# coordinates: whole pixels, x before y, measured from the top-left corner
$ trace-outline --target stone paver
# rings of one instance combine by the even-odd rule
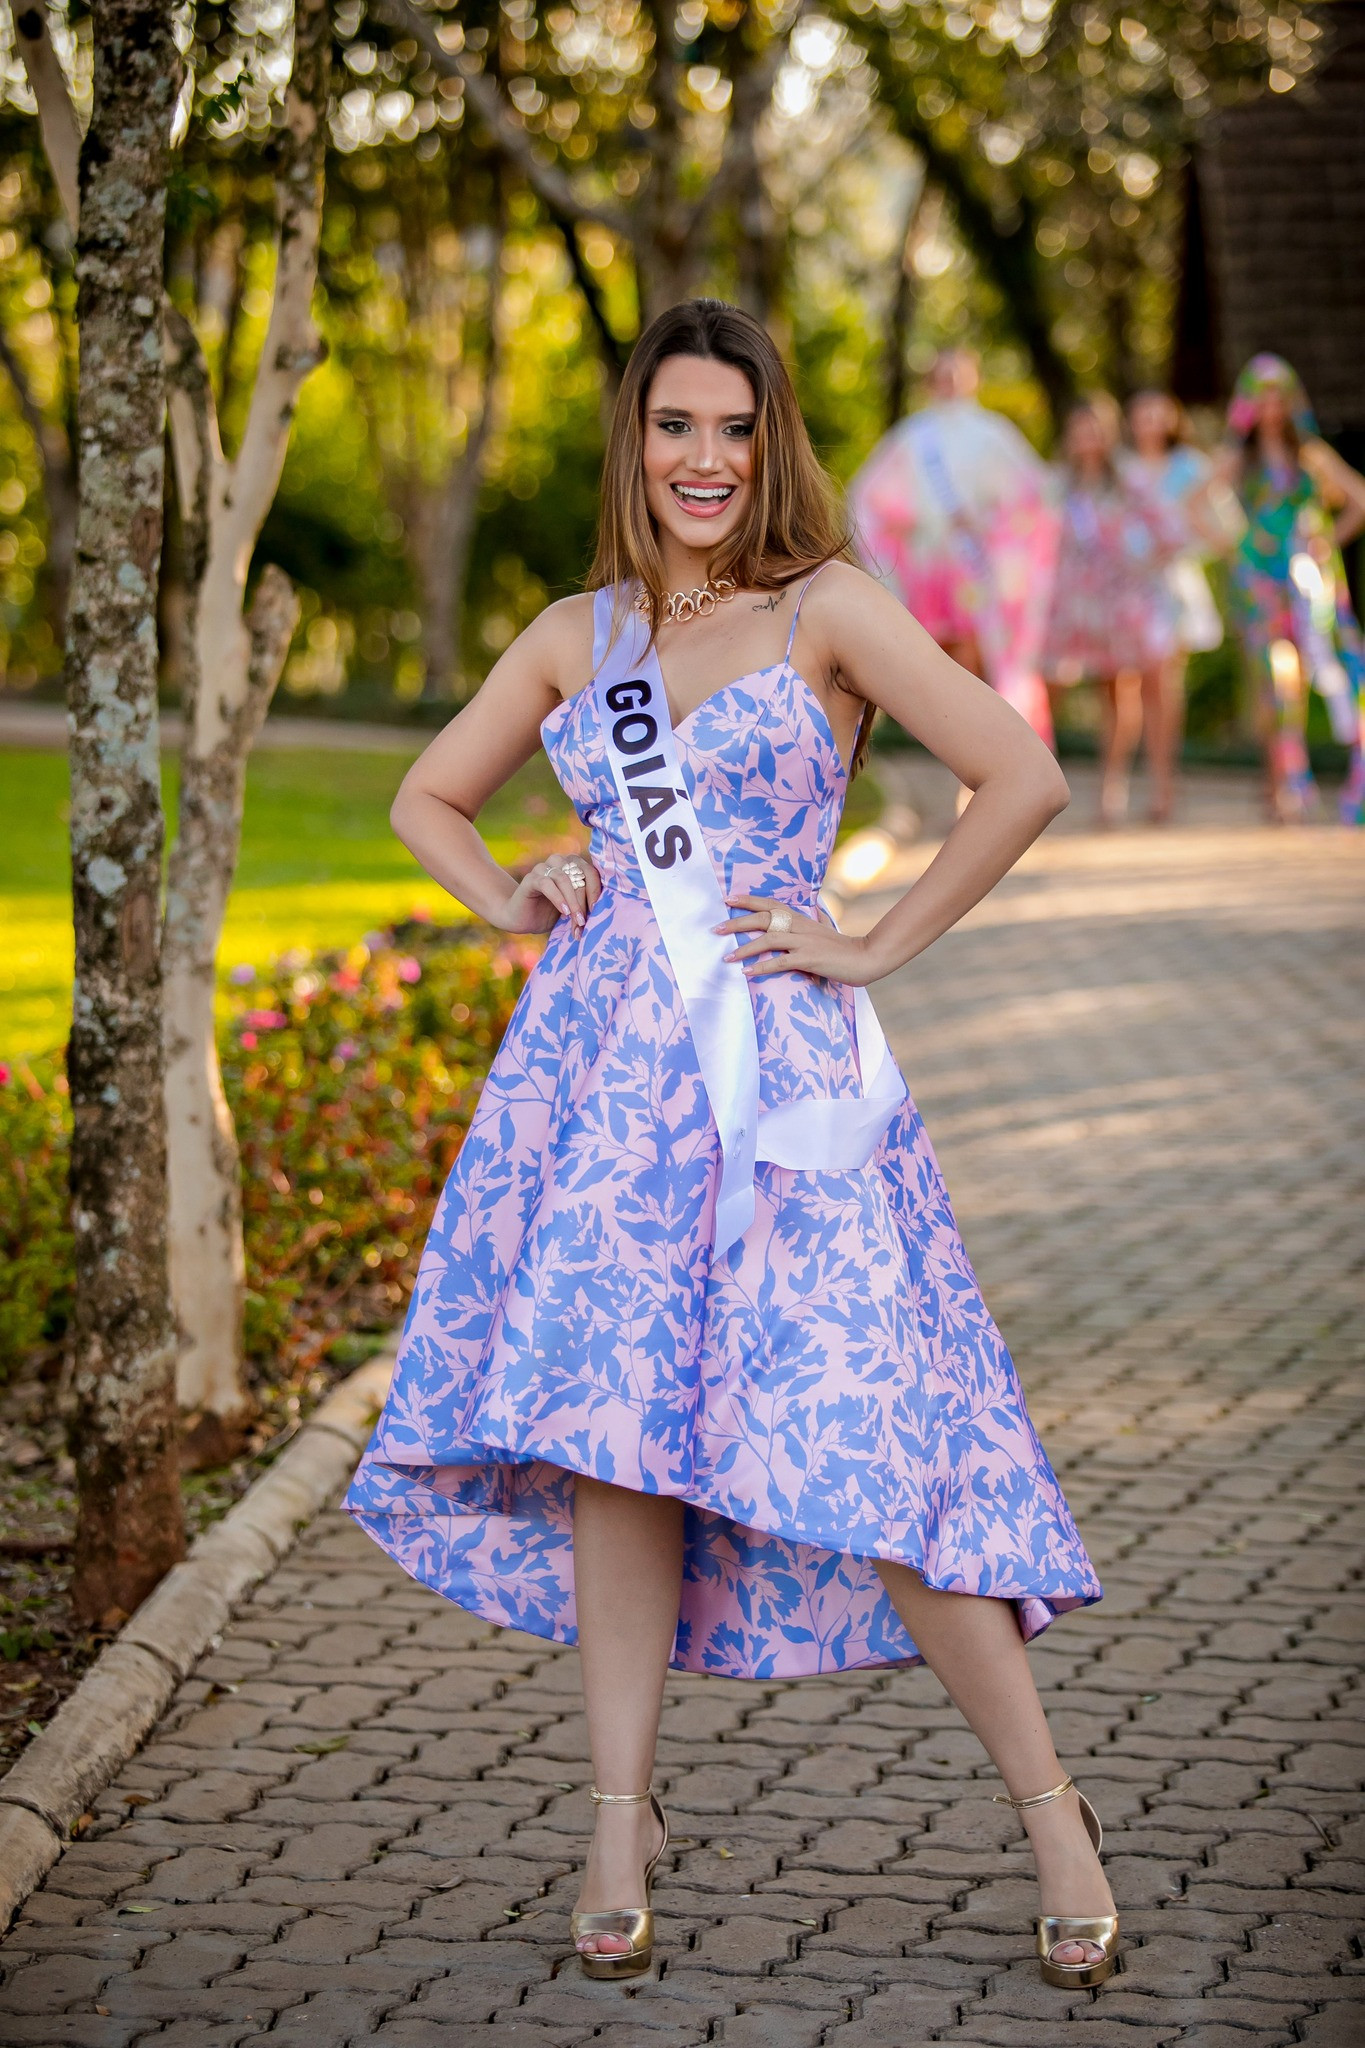
[[[1102,1810],[1128,1944],[1125,1970],[1095,1998],[1047,1991],[1029,1960],[1030,1868],[983,1758],[925,1672],[862,1673],[798,1686],[671,1678],[659,1766],[678,1834],[659,1892],[660,1966],[634,1990],[583,1982],[568,1953],[566,1917],[590,1820],[574,1654],[466,1618],[405,1579],[338,1515],[323,1516],[208,1658],[0,1948],[0,2037],[8,2048],[228,2048],[265,2037],[325,2048],[371,2040],[395,2048],[684,2048],[909,2048],[926,2041],[1039,2048],[1060,2024],[1089,2048],[1341,2048],[1365,2038],[1357,1907],[1365,1861],[1364,1734],[1358,1711],[1365,1515],[1360,1498],[1361,904],[1365,846],[1332,831],[1282,835],[1232,822],[1160,835],[1053,834],[959,932],[879,992],[882,1009],[934,1131],[975,1258],[1108,1589],[1101,1608],[1062,1620],[1032,1651],[1065,1758]]]

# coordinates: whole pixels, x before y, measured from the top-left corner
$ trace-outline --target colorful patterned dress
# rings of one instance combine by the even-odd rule
[[[1213,465],[1200,450],[1179,443],[1156,463],[1134,455],[1127,456],[1125,468],[1138,487],[1169,506],[1184,527],[1183,551],[1165,567],[1165,588],[1172,612],[1176,650],[1186,653],[1211,651],[1221,646],[1225,630],[1204,567],[1204,549],[1189,517],[1188,506],[1195,494],[1208,488]]]
[[[1170,656],[1178,646],[1175,612],[1166,578],[1168,567],[1186,545],[1185,523],[1178,511],[1121,474],[1094,488],[1071,481],[1065,494],[1062,536],[1042,658],[1044,675],[1054,685],[1112,678],[1125,669],[1151,668]]]
[[[1329,511],[1312,476],[1301,465],[1278,472],[1259,464],[1247,468],[1239,491],[1248,526],[1231,565],[1235,621],[1269,741],[1274,779],[1301,812],[1315,802],[1315,787],[1306,747],[1307,686],[1317,689],[1327,702],[1335,735],[1351,748],[1348,775],[1339,805],[1343,823],[1359,824],[1365,811],[1365,653]],[[1287,671],[1277,654],[1277,642],[1293,649]]]
[[[947,647],[975,641],[983,662],[985,679],[1051,743],[1051,719],[1038,665],[1061,524],[1046,464],[1011,421],[969,399],[956,399],[928,406],[901,421],[879,444],[848,488],[863,559],[934,638]]]
[[[983,1302],[920,1118],[907,1099],[867,1167],[828,1173],[758,1167],[754,1224],[722,1258],[711,1252],[720,1151],[680,997],[618,801],[592,689],[580,691],[545,718],[543,738],[558,777],[587,827],[604,890],[578,937],[561,921],[524,989],[432,1224],[383,1415],[345,1503],[358,1522],[416,1578],[491,1621],[574,1642],[572,1507],[576,1473],[685,1501],[685,1578],[673,1662],[695,1670],[761,1679],[912,1661],[918,1653],[888,1601],[872,1559],[902,1560],[938,1588],[1014,1600],[1026,1637],[1061,1611],[1098,1600],[1101,1590],[1027,1413],[1013,1366]],[[727,890],[764,893],[814,915],[844,800],[846,775],[822,705],[790,663],[788,659],[721,687],[679,725],[676,745],[689,791]],[[752,983],[765,1108],[805,1097],[858,1094],[850,989],[792,973]]]

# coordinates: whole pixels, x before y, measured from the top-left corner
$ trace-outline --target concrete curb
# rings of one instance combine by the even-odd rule
[[[324,1401],[297,1438],[222,1520],[206,1531],[142,1605],[0,1784],[0,1932],[62,1854],[74,1824],[156,1724],[180,1684],[225,1627],[235,1606],[289,1552],[303,1528],[349,1478],[387,1391],[394,1361],[388,1352],[355,1371]]]

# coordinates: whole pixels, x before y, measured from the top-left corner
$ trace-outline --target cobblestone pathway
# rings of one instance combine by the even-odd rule
[[[1360,949],[1365,847],[1327,831],[1297,836],[1215,826],[1167,836],[1055,834],[961,931],[881,993],[883,1010],[935,1133],[975,1256],[1108,1589],[1101,1608],[1062,1620],[1032,1652],[1064,1757],[1104,1814],[1128,1945],[1125,1971],[1096,1997],[1045,1990],[1029,1957],[1033,1892],[1013,1819],[990,1803],[991,1772],[930,1678],[918,1670],[771,1687],[680,1677],[670,1681],[660,1772],[680,1837],[660,1888],[662,1968],[635,1990],[585,1983],[566,1959],[566,1914],[589,1819],[575,1656],[528,1637],[495,1634],[408,1583],[337,1515],[322,1519],[233,1627],[0,1949],[0,2039],[10,2048],[66,2043],[221,2048],[262,2036],[324,2048],[365,2040],[402,2048],[566,2048],[589,2040],[645,2048],[907,2048],[930,2040],[1050,2048],[1057,2025],[1091,2048],[1277,2048],[1365,2041],[1354,1897],[1365,1859],[1364,1734],[1356,1709],[1365,1531],[1355,1444],[1364,1416],[1356,1276],[1362,1148]]]

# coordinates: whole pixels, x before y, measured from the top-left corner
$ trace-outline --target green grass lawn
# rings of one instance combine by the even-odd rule
[[[423,873],[389,828],[388,808],[410,758],[421,749],[416,739],[411,754],[273,750],[258,752],[250,761],[241,857],[220,952],[220,965],[257,964],[290,947],[325,949],[347,945],[368,931],[422,910],[439,922],[460,915],[459,905]],[[47,1052],[63,1044],[68,1029],[72,964],[67,839],[68,766],[62,753],[0,748],[0,931],[0,1058]],[[542,754],[491,800],[479,822],[496,860],[511,866],[558,845],[583,844],[582,829]],[[845,819],[845,831],[869,823],[880,809],[880,795],[870,775],[854,784]],[[174,818],[177,764],[168,757],[162,775],[168,817]]]
[[[422,910],[439,922],[460,915],[459,905],[423,873],[389,828],[388,809],[409,760],[421,749],[418,741],[411,755],[264,750],[250,762],[241,858],[220,952],[221,967],[260,962],[291,946],[322,949],[350,944],[365,932]],[[0,1057],[49,1051],[63,1043],[68,1028],[72,963],[67,836],[68,773],[64,754],[0,748],[0,930]],[[542,755],[489,803],[480,822],[496,859],[511,865],[568,835],[581,844],[581,828]],[[162,773],[168,817],[175,815],[176,763],[168,758]]]

